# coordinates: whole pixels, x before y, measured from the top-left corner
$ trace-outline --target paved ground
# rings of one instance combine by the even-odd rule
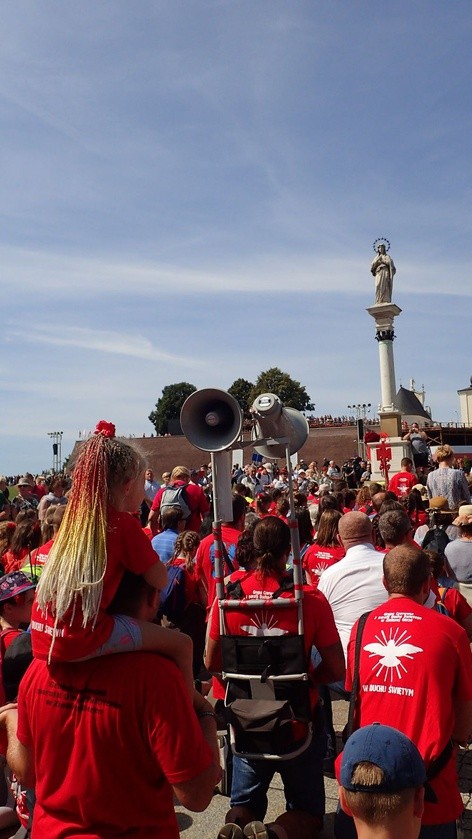
[[[182,839],[217,839],[219,828],[224,822],[229,800],[225,796],[215,795],[208,809],[203,813],[191,813],[178,805],[176,809]],[[472,839],[472,751],[459,753],[458,763],[461,791],[466,809],[463,822],[464,830],[463,839]],[[337,803],[337,783],[333,780],[325,778],[326,798],[326,811],[325,824],[322,836],[328,839],[333,839],[333,818]],[[276,774],[269,793],[269,808],[266,821],[271,821],[285,809],[285,805],[282,785],[280,777]],[[341,700],[333,702],[333,711],[336,731],[341,732],[347,720],[347,703]]]

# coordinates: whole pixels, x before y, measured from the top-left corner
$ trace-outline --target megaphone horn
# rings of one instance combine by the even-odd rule
[[[206,452],[217,452],[226,450],[237,440],[241,433],[243,420],[242,411],[237,401],[226,391],[208,388],[196,391],[187,398],[182,407],[180,418],[181,427],[184,434],[192,445]]]
[[[277,395],[270,393],[258,396],[251,407],[255,422],[252,438],[256,441],[263,438],[288,438],[289,453],[294,454],[300,450],[308,438],[309,428],[307,420],[301,412],[291,408],[285,408]],[[267,458],[284,458],[286,453],[286,443],[270,445],[262,444],[253,446],[256,452]]]

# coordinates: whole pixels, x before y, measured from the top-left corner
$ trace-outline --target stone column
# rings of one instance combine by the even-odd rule
[[[379,412],[381,429],[390,437],[399,437],[401,433],[401,413],[395,408],[396,387],[393,349],[394,333],[394,318],[400,314],[402,310],[393,302],[375,304],[367,309],[368,313],[374,318],[376,327],[376,337],[379,347],[380,377],[381,389],[381,404]]]

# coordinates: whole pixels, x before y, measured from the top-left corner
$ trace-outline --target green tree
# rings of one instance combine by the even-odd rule
[[[250,393],[249,400],[251,404],[256,397],[264,393],[273,393],[279,397],[285,407],[289,407],[301,411],[309,411],[314,410],[314,405],[310,400],[305,387],[278,368],[274,367],[260,373],[256,382]]]
[[[254,384],[243,378],[237,378],[228,389],[228,393],[234,397],[238,403],[245,417],[249,417],[249,408],[251,404],[249,400],[251,392],[254,387]]]
[[[179,418],[181,409],[185,401],[196,389],[194,385],[187,382],[182,382],[169,385],[163,388],[162,395],[156,404],[155,408],[149,416],[149,420],[154,426],[157,433],[162,435],[167,433],[169,420]]]

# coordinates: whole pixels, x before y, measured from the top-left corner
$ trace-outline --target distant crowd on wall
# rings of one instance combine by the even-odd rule
[[[356,425],[356,418],[353,416],[334,416],[327,414],[317,417],[311,415],[307,416],[308,423],[310,427],[322,427],[326,426],[331,427],[353,426]],[[370,425],[377,426],[381,423],[378,418],[367,418],[363,416],[362,419]]]
[[[59,837],[65,821],[80,835],[99,822],[105,835],[119,835],[117,826],[132,839],[155,835],[178,839],[172,793],[189,809],[205,809],[219,778],[216,727],[224,731],[225,686],[221,678],[220,624],[216,591],[212,504],[214,488],[211,463],[179,465],[158,474],[146,467],[136,448],[114,438],[114,425],[101,421],[71,474],[0,476],[0,643],[5,634],[0,662],[0,699],[18,699],[18,711],[0,709],[0,755],[11,762],[13,796],[0,793],[0,827],[18,828],[18,836]],[[269,620],[270,598],[293,595],[293,549],[288,525],[296,518],[303,580],[304,637],[314,726],[312,742],[305,752],[283,765],[235,758],[228,814],[215,838],[310,839],[322,829],[325,806],[323,775],[333,776],[339,746],[332,720],[331,695],[354,699],[351,731],[376,723],[395,724],[418,748],[410,805],[400,800],[419,830],[400,834],[428,839],[455,839],[455,824],[462,807],[455,771],[455,748],[468,742],[472,731],[472,475],[448,445],[439,446],[432,457],[427,433],[414,422],[402,432],[412,451],[387,481],[373,481],[370,462],[356,455],[339,464],[332,458],[289,464],[269,461],[234,464],[231,475],[231,518],[221,524],[226,597],[266,599],[261,620],[243,606],[231,627],[234,634],[271,635],[296,634],[289,608]],[[72,592],[63,613],[70,618],[70,625],[51,608],[41,611],[41,590],[53,564],[63,596],[68,584],[61,580],[61,558],[75,592],[84,580],[72,580],[73,555],[94,556],[103,553],[95,573],[105,580],[101,599],[95,600],[99,627],[111,621],[110,638],[93,647],[94,619],[87,622],[80,600]],[[350,811],[357,818],[356,793],[391,791],[383,776],[356,781],[354,771],[340,772]],[[288,810],[264,827],[267,787],[280,766]],[[341,809],[336,816],[337,839],[356,837],[351,815]],[[126,738],[117,745],[107,717],[122,710]],[[149,656],[139,650],[164,653],[158,678],[149,666]],[[33,616],[32,633],[39,652],[25,676],[32,655],[30,634],[24,631]],[[423,778],[427,772],[436,802],[424,801]],[[60,676],[47,669],[50,639]],[[320,417],[320,424],[351,423],[352,418]],[[110,767],[118,792],[110,792],[103,777]],[[71,628],[72,654],[66,659],[67,625]],[[145,582],[136,590],[128,572]],[[93,541],[87,528],[99,520]],[[165,745],[159,742],[159,725],[165,728]],[[364,633],[364,647],[357,650],[356,639]],[[193,640],[185,650],[174,640]],[[98,827],[85,835],[102,839]],[[15,644],[22,644],[22,655],[14,654]],[[11,747],[1,740],[6,728]],[[214,705],[202,698],[211,692]]]

